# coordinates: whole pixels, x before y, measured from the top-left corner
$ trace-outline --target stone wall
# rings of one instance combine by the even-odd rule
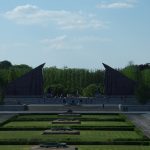
[[[121,107],[122,111],[150,111],[150,105],[124,105],[123,107],[122,105],[122,109]]]
[[[131,105],[139,105],[135,97],[131,96],[126,97],[118,96],[113,96],[109,97],[105,97],[91,98],[48,98],[32,97],[9,97],[5,98],[4,103],[5,104],[10,105],[14,105],[31,104],[70,104],[74,105],[83,104],[114,104]]]
[[[25,110],[25,106],[23,105],[0,105],[0,111],[24,111]]]
[[[28,105],[28,110],[31,111],[68,111],[70,109],[73,111],[88,111],[86,112],[91,111],[118,111],[119,109],[118,105],[109,105],[105,106],[101,105],[76,105],[78,106],[66,105],[67,106],[63,105],[47,105],[43,104],[45,105]]]

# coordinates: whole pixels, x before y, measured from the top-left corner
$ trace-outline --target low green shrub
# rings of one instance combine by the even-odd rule
[[[124,126],[118,127],[120,126],[116,127],[118,126],[113,127],[115,126],[109,126],[109,127],[107,126],[103,127],[105,126],[100,127],[94,126],[72,126],[71,129],[82,130],[96,130],[111,131],[134,131],[134,126]],[[47,127],[4,127],[6,128],[0,127],[0,131],[40,131],[48,129]],[[59,126],[52,126],[55,127],[61,127]]]
[[[123,141],[108,141],[92,142],[85,142],[81,141],[83,142],[70,141],[70,139],[68,139],[67,142],[67,144],[72,145],[150,145],[150,142],[148,141],[140,141],[136,140],[126,141],[121,140]],[[17,139],[9,140],[3,139],[5,140],[0,140],[0,145],[11,145],[9,144],[14,145],[33,145],[40,144],[44,142],[50,142],[47,140],[31,139],[30,140],[26,139]]]

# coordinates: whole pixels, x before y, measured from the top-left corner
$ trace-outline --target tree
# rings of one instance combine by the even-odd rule
[[[104,84],[99,84],[99,86],[98,87],[101,95],[104,94]]]
[[[146,104],[149,99],[150,101],[150,88],[146,85],[144,83],[140,83],[137,88],[135,93],[138,100],[141,104]]]
[[[10,69],[9,71],[8,78],[8,82],[10,82],[16,79],[17,77],[17,75],[15,69]]]
[[[50,85],[47,89],[46,93],[48,93],[52,95],[53,96],[63,96],[64,94],[65,89],[63,85],[59,84],[52,84],[54,85]]]
[[[141,72],[142,79],[145,85],[147,85],[150,89],[150,69],[146,69],[142,71]]]
[[[98,87],[94,84],[90,84],[90,85],[83,89],[83,96],[90,97],[94,97],[98,90]]]
[[[31,70],[33,68],[25,64],[21,64],[19,65],[13,65],[13,68],[21,69],[26,70]]]
[[[10,62],[6,60],[5,61],[1,61],[0,64],[0,69],[7,69],[11,67],[12,67],[12,66],[11,62]]]
[[[130,65],[128,66],[127,66],[121,70],[122,73],[129,78],[135,81],[138,81],[140,79],[139,75],[140,77],[140,73],[138,67],[134,65]]]

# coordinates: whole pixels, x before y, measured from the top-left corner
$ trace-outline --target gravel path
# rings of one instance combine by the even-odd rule
[[[127,115],[127,116],[137,127],[141,129],[146,136],[150,138],[150,114],[129,114],[131,115]]]

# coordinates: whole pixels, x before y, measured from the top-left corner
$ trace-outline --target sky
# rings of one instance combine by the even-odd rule
[[[6,60],[10,61],[14,64],[26,64],[35,67],[43,63],[46,63],[46,67],[55,66],[62,68],[65,66],[72,68],[76,68],[99,69],[103,68],[102,63],[105,63],[116,68],[121,68],[126,66],[131,61],[136,64],[144,64],[150,62],[150,0],[0,0],[0,61]]]

